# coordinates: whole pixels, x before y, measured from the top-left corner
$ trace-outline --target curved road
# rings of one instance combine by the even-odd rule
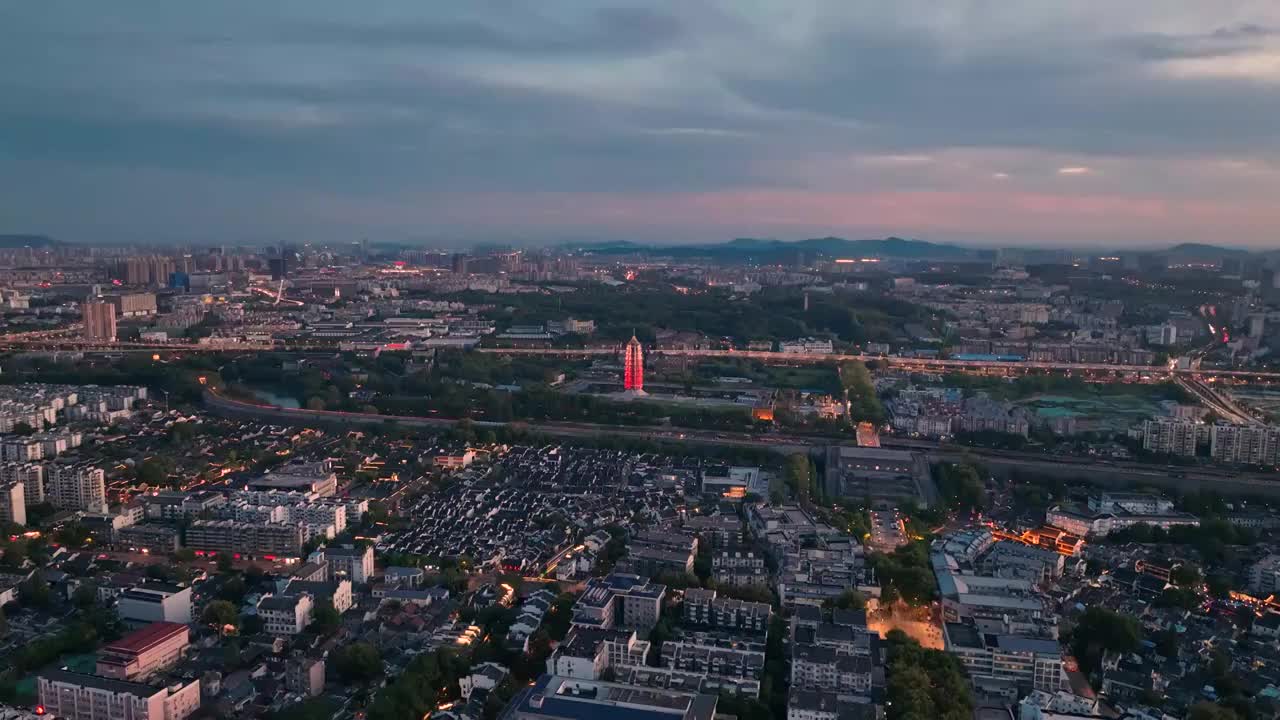
[[[1222,377],[1258,382],[1280,382],[1280,372],[1239,370],[1189,369],[1112,364],[1029,361],[986,361],[848,354],[807,355],[769,351],[713,350],[656,350],[651,353],[656,356],[754,359],[774,363],[824,363],[854,361],[880,361],[896,367],[925,370],[1033,370],[1106,372],[1199,377]],[[77,340],[26,339],[17,335],[0,336],[0,350],[25,350],[115,352],[283,352],[336,351],[335,346],[307,344],[280,345],[233,342],[203,345],[184,343],[101,342]],[[501,354],[570,357],[619,356],[619,350],[611,348],[559,349],[541,348],[477,348],[478,352]]]
[[[919,440],[884,438],[883,448],[909,450],[925,453],[932,460],[956,461],[975,456],[990,464],[1048,476],[1069,475],[1122,485],[1142,484],[1216,491],[1224,493],[1280,495],[1280,485],[1274,474],[1236,471],[1226,468],[1182,467],[988,449]],[[523,425],[538,433],[561,438],[592,438],[610,436],[651,441],[656,440],[689,444],[764,449],[784,454],[817,452],[834,445],[850,445],[836,438],[703,431],[653,426],[633,427],[561,422],[503,423],[488,421],[472,421],[476,427],[495,428],[507,425]],[[442,429],[452,428],[458,421],[453,419],[416,417],[283,408],[234,400],[209,389],[204,395],[206,404],[215,414],[306,426],[321,424],[356,426],[372,426],[393,422],[403,426]]]
[[[1184,376],[1220,376],[1274,382],[1280,382],[1280,372],[1206,369],[1187,369],[1147,366],[1093,363],[1073,363],[1034,361],[995,361],[928,358],[914,358],[860,354],[833,354],[811,355],[770,351],[710,350],[654,350],[650,354],[657,356],[729,358],[753,359],[768,362],[801,362],[824,363],[852,361],[877,361],[906,368],[937,369],[966,369],[970,370],[1002,368],[1008,369],[1108,372]],[[529,348],[490,348],[478,347],[476,351],[497,354],[558,356],[569,357],[619,356],[619,350],[607,348],[575,349]]]
[[[510,423],[478,420],[471,420],[473,426],[481,428],[497,428],[507,426],[524,426],[535,432],[557,437],[574,438],[612,436],[643,440],[654,440],[768,449],[783,453],[802,452],[831,444],[829,439],[784,435],[762,436],[738,432],[711,432],[662,426],[618,426],[587,423],[514,421]],[[460,421],[455,419],[285,408],[236,400],[212,390],[205,390],[204,401],[211,410],[227,415],[279,421],[285,424],[381,425],[394,422],[400,426],[442,429],[452,428]]]

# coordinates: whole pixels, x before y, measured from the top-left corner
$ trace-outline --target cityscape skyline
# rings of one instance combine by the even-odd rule
[[[1269,250],[1280,235],[1280,151],[1270,119],[1280,114],[1276,64],[1280,49],[1280,9],[1269,3],[1136,2],[1124,5],[1030,3],[994,16],[977,8],[815,1],[800,3],[664,3],[600,9],[569,3],[520,8],[486,2],[424,14],[416,3],[387,3],[374,15],[335,2],[233,9],[143,3],[104,18],[58,3],[0,10],[0,85],[9,100],[0,112],[1,157],[15,184],[0,200],[1,231],[39,233],[77,243],[245,243],[375,241],[538,244],[622,240],[659,244],[708,243],[735,237],[914,237],[960,245],[1158,248],[1190,241]]]
[[[626,714],[628,720],[893,720],[1037,717],[1043,720],[1275,720],[1280,660],[1280,251],[1253,254],[1196,244],[1152,252],[961,248],[903,239],[775,241],[747,238],[689,248],[615,244],[530,251],[493,245],[468,252],[358,241],[213,246],[89,246],[0,234],[0,652],[0,716],[6,720],[241,717],[245,720],[575,720]]]

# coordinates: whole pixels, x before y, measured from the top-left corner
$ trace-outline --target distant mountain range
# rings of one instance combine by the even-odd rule
[[[681,258],[706,258],[714,260],[747,260],[759,262],[785,262],[795,260],[799,254],[836,258],[876,256],[915,259],[988,260],[994,257],[995,250],[967,248],[955,245],[899,238],[849,240],[835,237],[825,237],[791,241],[751,238],[737,238],[724,243],[669,246],[645,245],[625,241],[572,246],[577,249],[600,255],[622,255],[635,254]]]
[[[1184,243],[1171,247],[1163,253],[1186,258],[1191,258],[1211,260],[1226,257],[1245,257],[1253,253],[1246,250],[1196,243]]]
[[[572,244],[567,246],[599,255],[639,255],[681,258],[702,258],[725,261],[786,262],[794,261],[800,253],[830,258],[876,257],[906,259],[966,261],[989,261],[995,258],[997,250],[988,248],[974,248],[951,244],[895,237],[852,240],[834,237],[824,237],[790,241],[754,238],[738,238],[721,243],[686,245],[649,245],[623,241],[588,244]],[[1246,257],[1254,254],[1247,250],[1195,243],[1184,243],[1164,249],[1151,249],[1112,251],[1079,251],[1081,255],[1108,252],[1145,255],[1154,254],[1166,255],[1175,260],[1217,260],[1227,257]],[[1013,248],[1036,253],[1046,250],[1040,248]]]
[[[715,262],[748,262],[788,264],[797,261],[802,253],[806,260],[869,257],[892,258],[909,260],[990,261],[996,257],[997,249],[979,248],[891,236],[883,239],[848,239],[836,237],[811,238],[791,241],[762,238],[736,238],[725,242],[682,245],[643,244],[628,241],[582,242],[566,242],[559,247],[589,252],[596,255],[637,255],[683,259],[705,259]],[[1255,251],[1198,243],[1183,243],[1164,249],[1107,250],[1097,249],[1076,251],[1081,256],[1104,253],[1130,255],[1162,254],[1176,261],[1214,261],[1226,258],[1280,258],[1280,250]],[[70,245],[45,235],[15,233],[0,235],[0,249],[32,248],[53,249]],[[403,244],[382,241],[372,244],[381,249],[418,247],[412,243]],[[1046,252],[1046,248],[1012,247],[1029,253]]]

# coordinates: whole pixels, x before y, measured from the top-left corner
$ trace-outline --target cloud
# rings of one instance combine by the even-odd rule
[[[871,167],[899,168],[925,166],[934,163],[934,158],[928,155],[918,154],[893,154],[891,155],[876,155],[857,158],[858,163]]]
[[[70,240],[220,237],[231,239],[297,232],[314,239],[345,239],[363,223],[390,237],[557,239],[562,235],[708,241],[758,230],[714,219],[731,197],[776,204],[739,217],[791,232],[924,231],[939,237],[1034,241],[1046,228],[1025,212],[996,227],[957,203],[995,204],[974,194],[974,180],[1011,204],[1071,205],[1089,193],[1109,193],[1119,203],[1089,205],[1117,215],[1115,241],[1218,240],[1170,212],[1133,213],[1155,205],[1230,209],[1258,221],[1236,224],[1243,242],[1275,243],[1263,205],[1280,192],[1279,93],[1280,5],[1245,0],[1226,9],[1196,0],[1136,0],[1116,6],[1039,0],[991,8],[916,0],[696,0],[595,6],[572,0],[520,3],[498,0],[430,6],[408,0],[380,2],[376,11],[335,0],[288,0],[243,6],[143,0],[97,15],[62,0],[0,8],[0,162],[28,187],[0,197],[0,213],[20,230],[55,232]],[[221,212],[184,223],[172,209],[184,184],[198,197],[217,191]],[[846,199],[874,218],[830,212],[837,197]],[[313,210],[316,198],[349,214],[347,223]],[[497,198],[539,221],[485,208]],[[412,198],[421,216],[386,198]],[[162,213],[152,198],[162,189],[170,204]],[[1090,182],[1066,183],[1059,176],[1084,174]],[[614,213],[590,210],[606,197]],[[83,180],[109,176],[110,187]]]

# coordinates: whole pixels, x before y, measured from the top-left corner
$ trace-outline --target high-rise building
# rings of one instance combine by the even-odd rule
[[[624,348],[624,390],[637,394],[643,394],[643,350],[640,342],[634,334]]]
[[[85,302],[82,306],[83,334],[84,339],[90,341],[114,341],[116,337],[116,308],[112,303],[95,300]]]
[[[136,256],[126,258],[120,262],[115,271],[114,276],[127,285],[155,286],[164,284],[177,266],[172,258],[160,256]]]
[[[282,245],[279,249],[271,249],[268,259],[268,267],[272,280],[278,280],[286,278],[298,259],[296,249],[290,245]]]
[[[1184,456],[1195,456],[1197,444],[1198,427],[1196,423],[1183,420],[1167,419],[1147,420],[1144,425],[1143,448],[1148,451],[1156,453]]]
[[[47,494],[49,500],[54,507],[61,509],[81,510],[90,512],[103,513],[107,512],[104,470],[89,463],[75,464],[55,464],[49,465]]]
[[[1214,424],[1211,433],[1211,455],[1216,462],[1270,466],[1274,466],[1280,463],[1280,429],[1266,426],[1249,426]]]
[[[31,505],[43,503],[45,499],[44,480],[44,466],[38,463],[18,461],[6,463],[0,466],[0,486],[13,482],[18,482],[24,484],[24,500],[26,504]]]
[[[19,525],[26,525],[25,496],[25,488],[23,483],[18,481],[11,481],[0,485],[0,520]]]
[[[152,293],[124,293],[106,298],[108,302],[114,305],[119,317],[146,317],[155,315],[157,311],[156,295]]]
[[[468,257],[466,254],[458,253],[453,255],[452,260],[452,272],[459,275],[466,275],[468,272]]]

